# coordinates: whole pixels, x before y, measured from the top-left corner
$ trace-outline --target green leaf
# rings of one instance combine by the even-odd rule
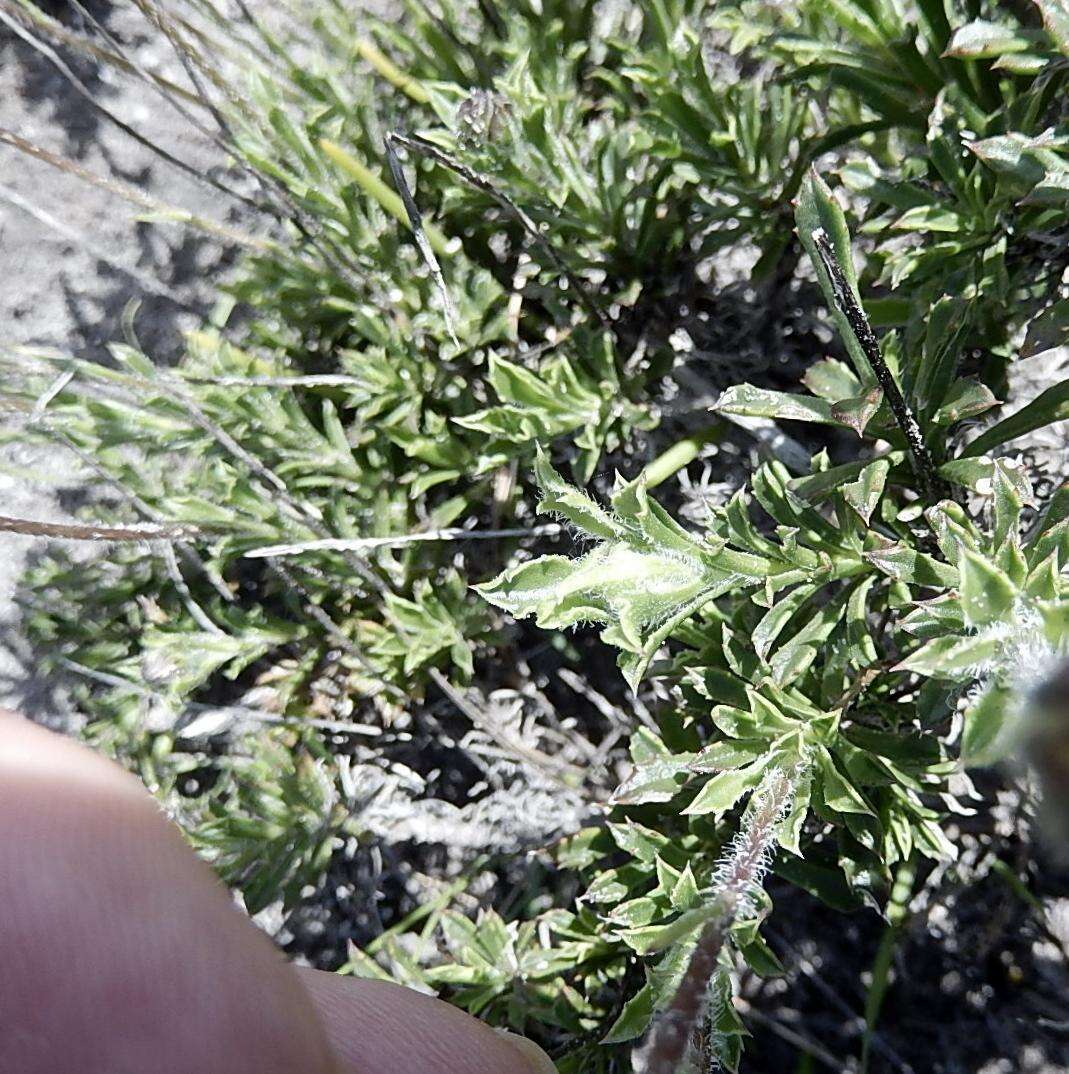
[[[799,238],[812,264],[823,291],[828,308],[854,364],[855,371],[864,385],[872,383],[875,377],[846,317],[838,310],[835,298],[835,290],[818,253],[813,238],[814,231],[823,230],[848,283],[860,303],[857,277],[852,258],[850,237],[844,214],[827,186],[814,169],[810,169],[801,185],[796,202],[795,219]]]
[[[1018,190],[1030,190],[1045,177],[1047,169],[1045,161],[1049,158],[1049,151],[1060,143],[1048,131],[1034,138],[1015,132],[1004,134],[968,143],[968,149],[997,174],[1010,180]]]
[[[988,455],[975,458],[964,458],[952,460],[942,465],[939,470],[941,476],[953,483],[976,492],[990,490],[994,467],[992,459]]]
[[[863,394],[855,397],[840,400],[832,405],[831,412],[833,418],[852,429],[859,436],[863,435],[866,428],[878,411],[883,400],[883,392],[877,387],[873,387]]]
[[[841,492],[848,505],[858,514],[864,523],[868,525],[872,514],[883,495],[886,479],[890,469],[890,463],[885,459],[877,459],[864,468],[856,481],[848,483],[842,486]]]
[[[997,638],[988,636],[983,637],[971,636],[947,636],[934,639],[922,646],[899,664],[896,670],[906,670],[936,678],[956,680],[976,678],[980,669],[987,667],[999,651],[1000,643]]]
[[[1042,621],[1044,635],[1050,646],[1057,648],[1064,647],[1069,640],[1069,599],[1058,599],[1046,601],[1038,601],[1036,606]]]
[[[790,619],[799,609],[817,590],[817,586],[798,586],[785,596],[780,597],[766,613],[755,628],[751,636],[756,652],[764,660],[778,637]]]
[[[803,856],[800,843],[805,821],[809,811],[812,782],[812,770],[808,768],[796,778],[795,790],[790,809],[787,815],[780,823],[777,829],[777,838],[779,845],[798,857]]]
[[[935,412],[931,420],[938,426],[949,426],[967,418],[974,417],[999,404],[998,400],[986,385],[972,379],[961,379],[952,385],[941,406]]]
[[[992,532],[992,546],[997,549],[1008,543],[1019,544],[1020,516],[1022,505],[1035,506],[1031,483],[1025,470],[1016,460],[1000,459],[993,460],[992,485],[994,505],[994,516]]]
[[[690,773],[696,755],[691,752],[673,755],[669,754],[637,764],[633,773],[613,792],[611,801],[615,804],[626,804],[630,805],[669,801],[680,789]]]
[[[896,230],[915,232],[930,232],[955,234],[966,230],[967,221],[958,213],[951,209],[936,205],[925,205],[909,209],[889,225]]]
[[[822,424],[835,424],[838,419],[832,413],[832,409],[826,401],[818,398],[758,388],[748,384],[732,386],[723,392],[712,409],[718,412],[747,416],[804,421]]]
[[[872,815],[872,811],[862,796],[838,770],[828,750],[822,746],[817,749],[817,757],[823,800],[828,807],[842,814]]]
[[[1019,356],[1026,358],[1069,344],[1069,299],[1061,299],[1048,306],[1029,322],[1024,343]]]
[[[967,322],[968,304],[962,299],[943,295],[928,310],[920,360],[913,378],[912,394],[923,417],[935,412],[943,403],[956,372],[959,352],[959,341]]]
[[[961,750],[961,760],[968,766],[983,766],[992,764],[1005,758],[1010,752],[1015,732],[1014,719],[1018,706],[1010,689],[989,683],[965,711]]]
[[[586,533],[603,538],[621,537],[626,528],[587,494],[564,481],[551,465],[548,456],[539,445],[536,455],[535,473],[541,493],[539,507],[540,511],[554,514],[565,519]]]
[[[827,358],[819,361],[810,366],[803,377],[803,382],[814,394],[831,403],[860,395],[861,383],[851,369],[844,363],[836,359]]]
[[[954,33],[944,55],[962,59],[986,59],[1000,56],[1005,53],[1027,51],[1032,45],[1032,41],[1013,30],[984,20],[977,20],[957,29]]]
[[[750,942],[740,946],[740,951],[748,966],[759,976],[765,978],[783,976],[786,972],[783,964],[760,936],[756,936]]]
[[[959,580],[956,570],[902,542],[880,542],[878,546],[863,553],[865,559],[883,573],[896,580],[927,587],[937,588],[955,586]]]
[[[490,357],[487,379],[503,404],[453,419],[457,425],[516,443],[552,438],[582,427],[597,427],[602,420],[604,404],[603,396],[597,385],[581,380],[566,357],[555,358],[546,363],[538,374],[496,355]]]
[[[589,622],[604,624],[603,639],[622,650],[620,664],[633,690],[659,646],[677,626],[714,598],[742,586],[759,584],[770,566],[762,559],[726,549],[723,542],[704,542],[675,523],[659,505],[649,499],[643,482],[619,486],[613,498],[614,515],[607,514],[587,497],[568,488],[544,461],[540,473],[544,491],[543,503],[605,539],[579,559],[551,555],[508,568],[493,580],[474,588],[486,599],[517,617],[533,616],[543,628],[563,628]]]
[[[637,1038],[645,1032],[654,1017],[657,993],[653,986],[648,983],[626,1002],[620,1014],[601,1041],[605,1045],[621,1043]]]
[[[758,784],[771,759],[763,755],[758,760],[743,768],[730,770],[719,773],[707,781],[690,804],[682,810],[684,815],[703,815],[712,813],[720,816],[732,808],[746,793]]]
[[[1069,379],[1048,389],[1011,416],[1002,420],[968,444],[962,453],[965,457],[985,454],[993,448],[1055,422],[1069,418]]]
[[[1040,11],[1045,29],[1063,55],[1069,56],[1069,0],[1035,0]]]
[[[1012,609],[1017,593],[1011,581],[1000,569],[983,557],[965,548],[959,561],[959,570],[961,578],[960,589],[963,614],[967,626],[977,628],[1002,620]]]

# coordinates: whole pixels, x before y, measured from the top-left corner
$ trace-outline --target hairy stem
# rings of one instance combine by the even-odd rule
[[[800,770],[786,771],[776,768],[766,774],[755,791],[736,835],[713,873],[710,888],[710,902],[715,908],[712,918],[702,932],[671,1004],[656,1020],[645,1042],[636,1052],[635,1070],[647,1074],[679,1074],[696,1043],[696,1035],[706,1020],[709,988],[733,921],[752,915],[756,910],[755,895],[764,877],[775,842],[777,825],[790,808]]]

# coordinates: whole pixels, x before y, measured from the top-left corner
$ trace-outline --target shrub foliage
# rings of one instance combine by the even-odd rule
[[[190,335],[180,364],[163,368],[128,340],[106,365],[23,351],[5,361],[4,394],[32,416],[10,435],[58,440],[98,483],[91,517],[184,528],[176,541],[119,543],[89,561],[52,554],[28,574],[27,622],[54,662],[79,676],[89,738],[139,770],[254,912],[319,882],[345,842],[384,842],[384,800],[414,782],[464,806],[477,768],[519,800],[537,790],[563,804],[526,881],[495,905],[463,891],[473,876],[518,866],[461,852],[406,917],[398,912],[352,952],[347,970],[416,983],[547,1043],[564,1072],[738,1068],[744,1029],[730,1001],[732,966],[777,972],[760,928],[772,906],[759,881],[767,869],[839,908],[885,905],[897,869],[955,856],[941,823],[963,765],[993,763],[1017,747],[1029,690],[1069,642],[1069,494],[1054,463],[1020,453],[1037,431],[1069,416],[1069,381],[1001,410],[1017,362],[1068,342],[1069,14],[1062,0],[1022,4],[956,0],[811,2],[409,3],[398,20],[377,20],[320,2],[284,21],[227,23],[210,3],[191,3],[189,20],[144,5],[202,79],[192,107],[232,154],[228,180],[246,201],[247,255],[214,321]],[[579,715],[542,728],[525,716],[545,691]],[[45,38],[58,28],[29,6],[21,19]],[[412,744],[432,740],[433,760],[414,758]]]

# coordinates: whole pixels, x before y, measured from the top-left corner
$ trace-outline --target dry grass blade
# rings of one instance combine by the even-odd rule
[[[54,49],[21,24],[16,8],[13,15],[10,0],[0,0],[0,20],[22,40],[44,56],[81,97],[97,112],[129,137],[160,159],[191,177],[200,184],[208,186],[259,211],[262,207],[251,199],[220,182],[212,176],[174,155],[148,138],[98,101],[93,93]]]
[[[432,275],[441,296],[447,329],[454,343],[460,346],[455,327],[457,319],[456,310],[445,282],[439,262],[425,231],[421,214],[408,185],[399,159],[393,145],[393,135],[386,135],[385,146],[389,167],[403,204],[418,247]]]
[[[114,47],[107,49],[70,30],[33,5],[28,4],[18,5],[7,0],[3,0],[2,7],[14,18],[20,20],[27,29],[36,29],[44,33],[55,43],[96,61],[113,67],[127,74],[138,77],[152,84],[167,96],[198,107],[206,106],[197,96],[171,80],[147,70],[123,55],[109,34],[109,42]],[[99,30],[100,25],[77,0],[72,0],[73,5]]]
[[[197,527],[185,525],[119,525],[100,523],[56,523],[5,516],[0,516],[0,531],[55,539],[100,542],[189,541],[205,536],[203,530]]]
[[[36,205],[8,186],[0,182],[0,198],[29,215],[70,242],[86,250],[98,261],[109,266],[122,275],[132,280],[145,292],[165,299],[178,309],[200,319],[202,313],[179,298],[166,286],[151,276],[141,273],[117,261],[105,250],[57,218],[46,210]]]
[[[211,234],[227,242],[264,252],[277,249],[275,244],[252,236],[183,209],[168,205],[155,199],[132,186],[97,174],[72,161],[35,144],[8,129],[0,128],[0,142],[43,162],[63,172],[124,199],[142,210]]]
[[[431,142],[417,135],[410,135],[394,131],[386,135],[387,149],[393,142],[413,152],[431,159],[452,171],[467,183],[489,196],[514,217],[528,235],[546,254],[554,266],[568,281],[569,286],[589,313],[607,330],[610,326],[608,319],[589,293],[586,286],[567,265],[530,216],[491,180],[450,155]]]
[[[245,559],[282,557],[320,551],[352,551],[363,552],[383,548],[393,548],[421,542],[441,542],[475,540],[490,540],[523,537],[555,536],[562,532],[562,525],[551,523],[536,526],[481,530],[473,530],[457,527],[391,536],[346,539],[334,538],[305,542],[267,546],[252,549],[245,553]]]

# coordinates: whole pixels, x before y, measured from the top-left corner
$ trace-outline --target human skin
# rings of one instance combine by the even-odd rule
[[[77,744],[12,715],[0,714],[0,1074],[483,1074],[551,1074],[554,1066],[532,1042],[497,1032],[449,1005],[399,986],[292,968],[235,907],[227,891],[195,856],[135,778]]]

